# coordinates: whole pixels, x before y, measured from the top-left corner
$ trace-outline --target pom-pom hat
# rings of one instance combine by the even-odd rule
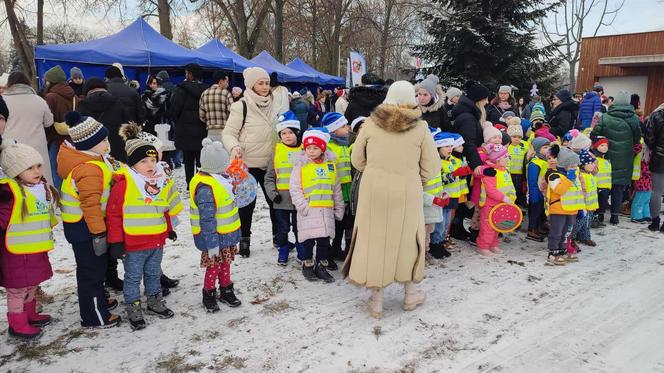
[[[109,133],[108,129],[92,117],[81,116],[78,112],[70,112],[65,115],[65,121],[69,127],[68,132],[75,147],[79,150],[87,150],[91,149],[108,137]]]

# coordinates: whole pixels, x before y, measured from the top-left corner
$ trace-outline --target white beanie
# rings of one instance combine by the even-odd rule
[[[11,141],[4,141],[0,149],[0,166],[8,177],[14,178],[24,171],[37,164],[45,164],[40,153],[29,145],[18,143]]]
[[[459,88],[455,87],[449,87],[446,93],[447,98],[450,99],[455,98],[453,97],[458,97],[462,95],[462,91]]]
[[[213,140],[209,138],[205,138],[202,142],[203,147],[201,151],[200,161],[201,165],[200,170],[212,174],[219,174],[223,172],[229,167],[230,157],[228,153],[221,142]]]
[[[512,93],[512,87],[507,85],[503,85],[499,87],[499,93],[502,92],[506,92],[511,95]]]
[[[258,80],[263,79],[270,80],[270,77],[266,70],[260,67],[248,67],[243,72],[243,76],[245,85],[248,89],[252,89]]]
[[[488,122],[484,122],[483,127],[483,138],[485,143],[488,143],[491,138],[498,136],[502,136],[502,135],[499,129],[495,128],[492,123],[487,121]]]
[[[384,104],[395,105],[407,105],[412,107],[417,106],[415,90],[413,85],[409,82],[401,80],[396,82],[391,85],[383,102]]]

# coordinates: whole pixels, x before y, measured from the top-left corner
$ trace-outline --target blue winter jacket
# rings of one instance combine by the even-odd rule
[[[202,251],[207,251],[211,249],[217,248],[221,249],[237,245],[240,241],[241,233],[240,229],[229,234],[218,234],[216,231],[217,226],[215,217],[216,209],[212,189],[208,186],[203,184],[199,184],[196,189],[194,200],[199,209],[201,230],[200,234],[194,236],[194,241],[196,248]]]
[[[586,93],[583,100],[580,105],[579,112],[579,125],[581,130],[591,127],[590,126],[595,112],[600,112],[602,108],[601,100],[597,93],[593,91]]]
[[[540,167],[533,162],[529,162],[527,166],[527,181],[528,187],[529,203],[537,203],[543,200],[543,195],[539,189],[538,180],[539,175],[540,171]]]

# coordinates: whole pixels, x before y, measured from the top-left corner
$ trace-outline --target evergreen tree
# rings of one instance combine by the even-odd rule
[[[437,15],[426,12],[421,12],[422,17],[428,22],[428,31],[432,40],[416,48],[416,54],[433,66],[428,71],[438,75],[443,83],[462,87],[467,80],[479,80],[489,87],[494,89],[503,84],[510,84],[519,88],[525,96],[534,82],[542,91],[551,88],[560,64],[553,54],[554,45],[537,48],[535,26],[556,4],[546,0],[433,0],[431,4],[444,10]]]

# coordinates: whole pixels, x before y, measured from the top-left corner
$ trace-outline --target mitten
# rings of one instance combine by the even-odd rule
[[[273,202],[278,204],[282,202],[282,200],[283,200],[281,195],[279,194],[278,193],[276,197],[274,197]]]
[[[124,248],[124,243],[120,242],[121,243],[111,243],[109,246],[109,254],[112,258],[117,259],[123,259],[126,255],[125,246]]]
[[[171,231],[168,233],[168,237],[171,241],[175,242],[177,239],[177,235],[175,231]]]
[[[472,169],[468,166],[463,166],[465,167],[461,167],[453,172],[452,175],[456,177],[462,177],[470,175],[473,173]]]
[[[494,168],[488,167],[483,170],[483,175],[489,177],[495,177],[497,174],[496,170]]]
[[[446,207],[449,204],[450,200],[451,199],[447,198],[434,197],[433,200],[433,204],[442,208]]]
[[[92,239],[93,249],[96,256],[100,256],[104,255],[107,251],[108,250],[107,237],[106,232],[105,232],[98,234],[94,234],[92,235]]]

